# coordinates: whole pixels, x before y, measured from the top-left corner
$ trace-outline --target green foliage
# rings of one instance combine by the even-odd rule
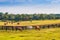
[[[0,13],[0,20],[4,21],[8,21],[6,20],[11,21],[26,21],[30,20],[28,21],[37,20],[44,20],[49,19],[47,20],[54,19],[60,19],[60,14],[8,14],[8,12],[5,13],[1,12]]]

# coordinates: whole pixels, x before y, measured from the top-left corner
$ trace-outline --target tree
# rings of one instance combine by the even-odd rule
[[[2,11],[1,13],[0,11],[0,21],[2,19],[3,15]]]
[[[20,15],[18,13],[16,16],[15,14],[15,19],[13,20],[17,21],[20,21],[21,19]]]
[[[2,13],[4,12],[0,12],[0,20],[5,21],[31,21],[32,23],[32,20],[44,20],[49,19],[47,20],[54,19],[60,19],[60,14],[9,14],[8,12]]]

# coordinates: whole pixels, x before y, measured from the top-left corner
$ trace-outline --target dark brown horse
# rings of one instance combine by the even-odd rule
[[[22,27],[18,26],[15,27],[16,31],[18,30],[22,31]]]

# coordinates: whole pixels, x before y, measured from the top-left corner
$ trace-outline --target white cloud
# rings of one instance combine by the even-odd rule
[[[26,13],[30,14],[37,13],[60,13],[60,7],[52,7],[54,6],[50,7],[46,7],[38,6],[37,7],[35,6],[31,7],[33,6],[27,7],[23,6],[25,7],[21,6],[18,6],[20,7],[16,6],[14,7],[0,7],[0,12],[4,12],[15,13],[15,14],[18,13]]]

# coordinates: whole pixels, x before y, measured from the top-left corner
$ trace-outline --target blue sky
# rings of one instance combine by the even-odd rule
[[[51,0],[47,1],[49,0],[0,0],[0,5],[33,5],[44,4],[50,4],[51,2]]]
[[[4,12],[15,13],[60,13],[60,0],[0,0],[0,12]]]
[[[44,5],[47,5],[52,4],[52,1],[54,5],[54,1],[56,4],[58,2],[59,4],[59,0],[0,0],[0,5],[2,6],[3,5],[8,6],[17,5],[21,6],[21,5],[25,6],[23,5],[42,5],[40,4]]]

